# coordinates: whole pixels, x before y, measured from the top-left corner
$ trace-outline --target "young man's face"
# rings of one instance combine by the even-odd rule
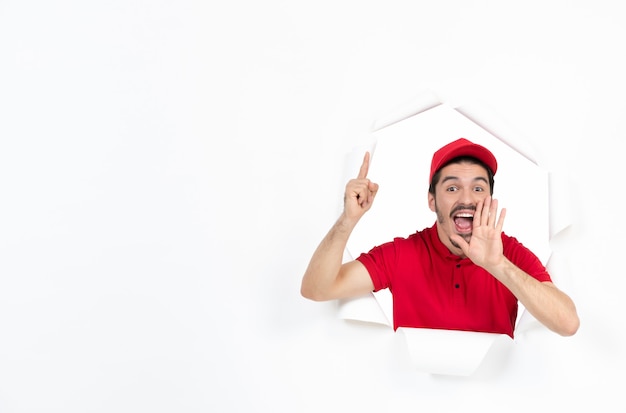
[[[450,234],[458,234],[469,242],[472,234],[473,222],[473,216],[478,202],[490,196],[490,190],[488,174],[483,166],[468,162],[450,164],[441,169],[440,179],[435,188],[435,195],[428,194],[429,208],[437,214],[437,226],[439,238],[453,254],[463,256],[462,252],[458,245],[450,239]]]

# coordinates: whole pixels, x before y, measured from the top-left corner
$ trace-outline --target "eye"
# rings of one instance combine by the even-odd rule
[[[474,190],[476,192],[483,192],[484,190],[484,188],[482,187],[475,187]]]
[[[458,187],[454,186],[449,186],[451,187],[447,187],[446,190],[448,192],[456,192],[458,189]]]

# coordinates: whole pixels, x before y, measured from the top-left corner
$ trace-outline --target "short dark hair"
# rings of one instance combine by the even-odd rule
[[[429,193],[435,196],[435,188],[441,177],[441,170],[447,165],[455,163],[468,162],[473,164],[477,164],[481,166],[487,171],[490,188],[490,195],[493,195],[494,185],[494,175],[490,168],[484,163],[476,158],[469,156],[461,156],[454,158],[445,164],[435,172],[429,186]]]

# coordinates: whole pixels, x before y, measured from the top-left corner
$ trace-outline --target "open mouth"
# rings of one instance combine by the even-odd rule
[[[473,220],[474,215],[473,212],[459,212],[453,216],[453,219],[457,233],[462,234],[468,234],[472,232]]]

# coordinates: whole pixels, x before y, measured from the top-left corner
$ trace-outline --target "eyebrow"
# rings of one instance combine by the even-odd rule
[[[446,181],[453,180],[458,180],[460,179],[456,176],[447,176],[443,178],[441,182],[443,185]],[[489,184],[488,180],[486,178],[479,176],[480,177],[475,177],[472,182],[481,181],[487,184]]]

